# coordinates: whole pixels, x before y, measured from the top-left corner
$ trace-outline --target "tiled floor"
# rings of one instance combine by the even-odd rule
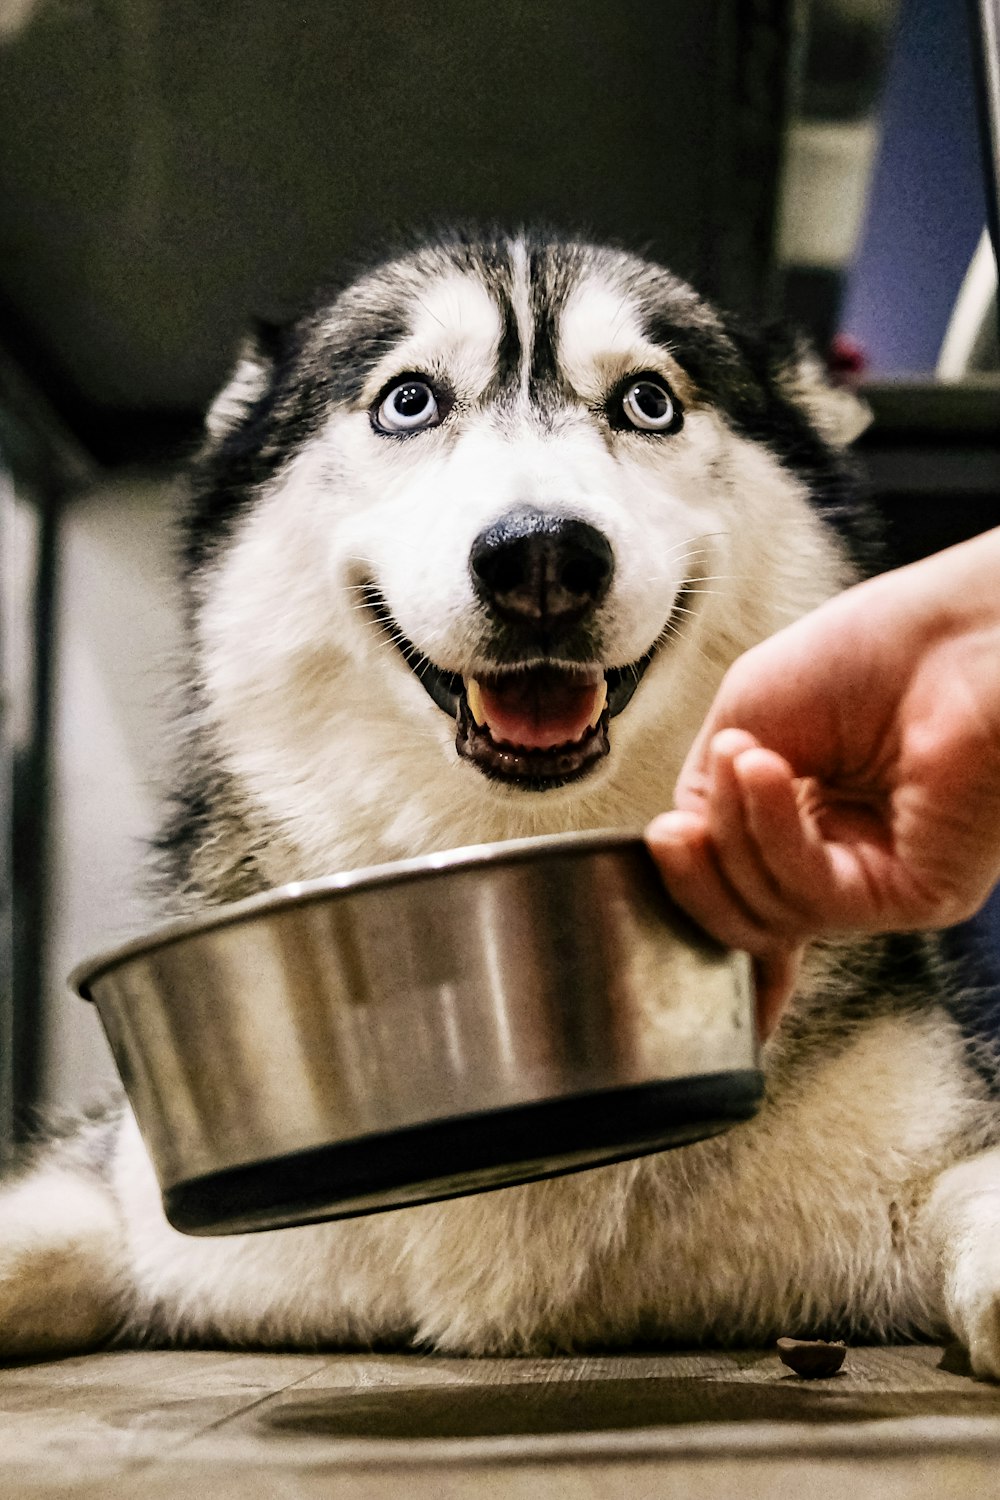
[[[787,1372],[771,1351],[718,1354],[629,1354],[567,1359],[470,1361],[409,1355],[300,1355],[205,1352],[120,1352],[0,1369],[0,1496],[217,1500],[327,1496],[342,1500],[445,1500],[464,1495],[500,1500],[618,1500],[688,1500],[764,1500],[912,1500],[918,1496],[1000,1496],[1000,1389],[968,1379],[937,1348],[851,1349],[840,1376],[808,1383]]]

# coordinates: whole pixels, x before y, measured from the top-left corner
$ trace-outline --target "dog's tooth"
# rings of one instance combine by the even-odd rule
[[[594,709],[588,722],[589,728],[596,728],[607,702],[607,679],[602,679],[596,692]]]
[[[475,678],[469,678],[465,684],[466,697],[470,713],[478,726],[483,727],[486,722],[486,714],[483,706],[481,689]]]

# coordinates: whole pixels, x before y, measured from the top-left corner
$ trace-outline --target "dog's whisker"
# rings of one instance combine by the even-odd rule
[[[387,622],[379,621],[379,627],[382,644],[401,651],[405,657],[419,657],[426,654],[426,649],[432,649],[447,633],[442,629],[434,631],[425,636],[421,647],[417,647],[414,643],[410,642],[398,626],[390,626]],[[366,602],[362,601],[349,604],[352,612],[364,615],[372,613],[370,607]]]
[[[671,619],[657,638],[656,648],[672,640],[682,641],[693,648],[703,660],[712,667],[713,672],[718,671],[718,663],[714,661],[707,651],[690,635],[680,630]],[[694,613],[689,611],[685,613]]]
[[[661,564],[669,563],[675,568],[680,568],[697,560],[705,558],[709,555],[706,549],[700,548],[694,548],[687,552],[666,553],[656,559]]]
[[[736,575],[698,575],[688,579],[678,579],[674,573],[657,572],[644,575],[642,582],[646,584],[671,584],[678,588],[690,589],[704,582],[740,583],[742,580]]]
[[[687,537],[669,545],[664,551],[662,555],[668,557],[680,551],[687,549],[691,551],[707,551],[711,549],[704,545],[706,539],[701,535],[692,537]]]
[[[692,617],[698,615],[699,611],[692,609],[680,604],[674,604],[672,614],[684,614]]]
[[[701,549],[689,553],[681,554],[673,558],[665,558],[657,560],[666,563],[671,563],[673,572],[683,568],[686,564],[690,564],[704,558],[706,553]],[[659,576],[666,577],[666,572],[661,572]]]
[[[666,575],[655,574],[645,576],[641,581],[644,586],[663,584],[671,584],[678,593],[693,594],[702,592],[713,593],[723,596],[732,597],[729,589],[701,589],[699,580],[695,580],[693,585],[687,582],[679,582],[675,579]],[[710,579],[707,581],[738,582],[734,579],[724,578],[722,579]]]
[[[712,539],[729,536],[729,531],[717,531],[715,532],[700,533],[690,537],[684,538],[668,547],[663,555],[668,556],[673,552],[685,546],[699,545]]]

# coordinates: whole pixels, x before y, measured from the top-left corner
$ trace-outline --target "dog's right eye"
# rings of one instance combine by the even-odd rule
[[[413,377],[406,377],[390,388],[372,414],[373,425],[377,431],[390,434],[405,434],[438,425],[442,419],[437,398],[430,385],[426,381]]]

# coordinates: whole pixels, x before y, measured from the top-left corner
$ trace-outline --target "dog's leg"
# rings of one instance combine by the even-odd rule
[[[118,1321],[122,1279],[122,1233],[113,1197],[101,1181],[60,1162],[51,1162],[0,1189],[0,1359],[21,1359],[95,1347],[112,1334]]]
[[[967,1348],[974,1375],[1000,1381],[1000,1148],[994,1148],[945,1171],[937,1180],[922,1215],[929,1244],[940,1269],[943,1310],[951,1329]]]

